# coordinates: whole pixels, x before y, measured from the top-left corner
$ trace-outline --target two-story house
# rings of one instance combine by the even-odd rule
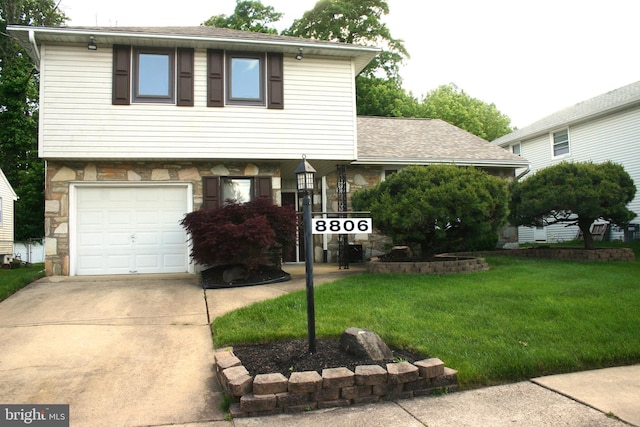
[[[379,48],[206,27],[154,28],[51,28],[11,26],[7,28],[40,67],[40,93],[39,155],[46,160],[45,229],[46,270],[48,275],[79,275],[192,272],[187,235],[179,223],[186,213],[199,208],[214,209],[223,205],[228,198],[243,201],[265,197],[277,204],[299,207],[294,172],[304,154],[318,172],[318,191],[314,198],[314,211],[347,211],[348,192],[377,183],[386,174],[410,164],[452,163],[485,167],[500,175],[513,176],[516,168],[527,167],[527,161],[442,121],[356,118],[355,76],[379,53]],[[327,235],[316,239],[315,261],[338,259]],[[289,261],[301,260],[300,252],[289,254]],[[368,236],[354,236],[350,239],[366,240]]]
[[[565,161],[601,163],[608,160],[621,164],[634,180],[636,186],[640,185],[640,96],[640,81],[639,81],[587,100],[557,112],[492,142],[497,145],[527,158],[531,164],[531,174],[543,168]],[[528,227],[519,227],[519,242],[561,242],[576,239],[580,230],[576,227],[568,227],[564,224],[557,224],[538,228]],[[623,230],[613,225],[609,233],[609,238],[616,239],[629,238],[640,223],[640,216],[635,217],[629,230]],[[627,208],[640,215],[640,195],[637,195]]]

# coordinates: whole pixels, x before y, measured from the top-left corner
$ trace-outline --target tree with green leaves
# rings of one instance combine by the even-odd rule
[[[52,0],[0,0],[0,166],[19,197],[15,207],[15,240],[24,240],[34,237],[42,237],[44,233],[44,162],[38,159],[37,146],[38,103],[38,88],[39,76],[35,67],[24,50],[6,32],[7,25],[54,26],[62,24],[67,18],[58,8],[59,3]]]
[[[420,244],[422,259],[428,259],[437,253],[464,250],[494,249],[498,241],[500,228],[506,223],[508,208],[507,182],[476,168],[448,165],[410,166],[391,176],[373,188],[356,192],[352,198],[353,209],[357,211],[370,211],[374,226],[384,234],[392,238],[395,244]]]
[[[494,104],[489,104],[470,96],[454,84],[441,86],[429,92],[423,99],[421,103],[423,117],[430,118],[438,118],[465,130],[488,141],[492,141],[513,131],[510,125],[511,121],[509,117],[501,113]]]
[[[261,1],[241,0],[237,0],[235,9],[233,14],[229,16],[223,14],[213,16],[204,22],[203,25],[216,27],[271,34],[277,34],[277,30],[271,25],[282,18],[283,14],[275,11],[274,7],[262,5]]]
[[[511,221],[514,225],[537,226],[563,223],[568,226],[577,225],[582,233],[585,249],[594,249],[594,243],[590,230],[591,225],[597,220],[607,221],[623,227],[637,215],[626,207],[634,198],[636,190],[633,180],[621,165],[608,161],[600,164],[589,162],[563,162],[540,170],[530,177],[515,183],[512,188],[511,213]]]
[[[389,6],[385,0],[319,0],[314,8],[304,13],[302,18],[294,20],[291,27],[282,33],[285,35],[354,44],[376,46],[380,47],[382,51],[363,71],[361,75],[367,77],[383,77],[400,82],[399,68],[404,59],[409,57],[403,41],[392,37],[390,31],[382,19],[383,15],[389,14]]]
[[[409,94],[394,80],[374,77],[370,78],[359,76],[356,79],[356,92],[357,114],[363,116],[404,117],[420,117],[420,106],[418,100]]]

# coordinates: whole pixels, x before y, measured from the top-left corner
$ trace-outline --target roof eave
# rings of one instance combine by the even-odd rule
[[[278,41],[274,40],[257,40],[249,38],[232,38],[190,35],[164,34],[112,31],[86,28],[48,27],[37,27],[8,25],[7,30],[10,34],[13,32],[24,35],[18,38],[24,48],[30,45],[29,33],[36,43],[39,35],[52,35],[61,34],[77,36],[77,42],[83,42],[88,41],[89,36],[95,36],[110,37],[125,40],[169,40],[194,43],[199,42],[211,42],[231,46],[242,44],[253,46],[257,48],[273,48],[283,52],[297,53],[300,47],[306,47],[313,50],[318,55],[326,54],[332,56],[351,58],[355,63],[356,74],[360,73],[382,50],[377,47],[361,46],[349,44],[318,44],[314,40],[301,38],[295,41],[287,40]],[[38,59],[37,52],[32,52],[28,49],[30,55],[34,61]]]

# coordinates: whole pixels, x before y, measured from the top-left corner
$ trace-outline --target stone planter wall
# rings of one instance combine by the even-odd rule
[[[449,260],[425,262],[369,262],[367,265],[367,272],[383,274],[397,273],[412,274],[448,274],[465,272],[486,271],[489,267],[484,258],[465,258]]]
[[[446,367],[440,359],[432,358],[411,363],[407,362],[392,363],[386,364],[386,369],[378,365],[365,365],[356,367],[355,372],[343,367],[328,369],[324,369],[321,374],[315,371],[295,372],[288,379],[280,373],[262,374],[252,377],[239,359],[234,355],[232,350],[226,349],[215,353],[217,378],[224,389],[235,400],[230,409],[233,418],[270,415],[345,406],[452,392],[457,390],[457,371]]]
[[[560,248],[539,247],[533,248],[514,249],[495,251],[473,252],[450,254],[447,255],[475,256],[482,255],[497,255],[514,256],[534,258],[545,258],[569,260],[595,262],[618,261],[624,261],[631,262],[635,261],[635,255],[632,249],[628,248],[601,248],[590,250],[579,248]]]

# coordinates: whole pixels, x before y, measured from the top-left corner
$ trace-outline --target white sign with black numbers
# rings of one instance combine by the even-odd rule
[[[372,218],[312,218],[312,234],[368,234],[372,233]]]

